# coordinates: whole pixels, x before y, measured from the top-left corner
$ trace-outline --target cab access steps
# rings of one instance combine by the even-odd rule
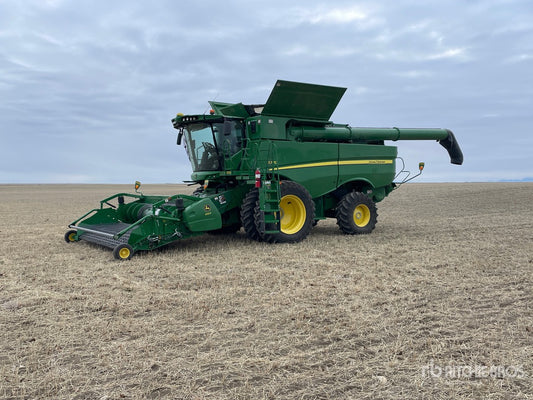
[[[280,232],[281,211],[279,207],[280,201],[280,182],[277,153],[275,144],[271,142],[268,147],[262,149],[259,153],[259,162],[261,174],[264,178],[261,182],[259,189],[259,211],[261,215],[259,219],[260,222],[258,228],[261,234],[275,234]]]

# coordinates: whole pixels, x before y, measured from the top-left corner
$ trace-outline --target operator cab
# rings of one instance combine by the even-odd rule
[[[210,171],[219,171],[224,170],[224,161],[239,152],[242,148],[242,144],[244,137],[244,123],[242,119],[224,118],[219,118],[215,120],[204,119],[181,125],[180,135],[178,137],[178,145],[184,137],[184,145],[192,167],[193,172]]]

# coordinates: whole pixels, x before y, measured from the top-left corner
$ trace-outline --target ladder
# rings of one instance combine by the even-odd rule
[[[259,150],[257,163],[263,177],[259,191],[259,210],[261,217],[259,224],[258,229],[262,234],[272,234],[279,233],[281,228],[280,225],[281,215],[279,205],[281,196],[280,189],[280,181],[277,152],[277,148],[274,142],[270,141],[267,146]]]

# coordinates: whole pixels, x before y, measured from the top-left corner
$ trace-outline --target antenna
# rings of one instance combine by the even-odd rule
[[[215,97],[212,101],[213,102],[215,102],[218,97],[220,93],[221,92],[217,92],[216,96]],[[203,113],[204,116],[210,109],[211,111],[211,107],[208,107]]]

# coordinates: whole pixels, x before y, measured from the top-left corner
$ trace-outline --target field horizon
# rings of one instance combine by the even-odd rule
[[[133,187],[133,182],[110,183],[100,182],[25,182],[0,182],[0,186],[33,185],[33,186],[48,185],[52,186],[57,185],[79,185],[83,186],[87,185],[102,186],[128,186]],[[449,181],[416,181],[409,182],[409,185],[416,184],[477,184],[500,183],[528,183],[533,182],[533,177],[525,177],[518,179],[481,180]],[[189,186],[189,184],[184,181],[180,182],[141,182],[143,186],[148,185],[166,186],[181,185]]]
[[[378,204],[378,224],[371,235],[343,236],[333,219],[319,222],[305,241],[294,244],[269,244],[250,241],[242,230],[234,235],[206,235],[177,242],[157,251],[137,253],[129,262],[114,261],[110,250],[85,242],[66,244],[63,239],[68,224],[116,192],[133,192],[133,184],[0,184],[0,237],[4,246],[0,256],[0,398],[9,399],[360,399],[533,399],[533,214],[531,210],[533,182],[407,183]],[[195,187],[182,184],[142,184],[144,194],[191,193]]]

